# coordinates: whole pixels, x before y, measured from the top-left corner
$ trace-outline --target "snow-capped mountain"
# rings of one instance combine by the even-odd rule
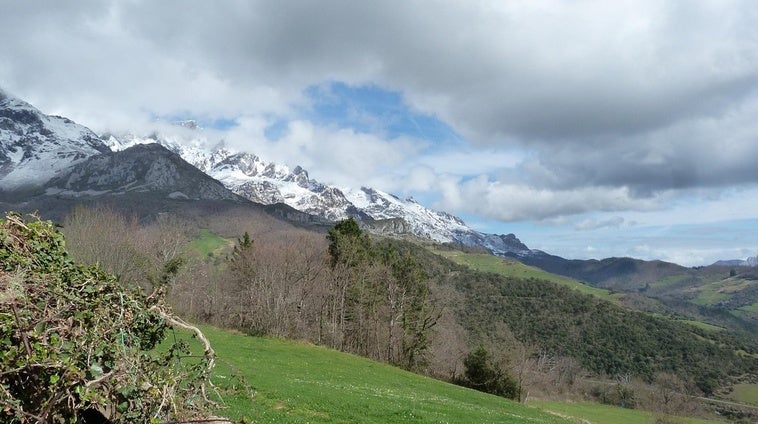
[[[411,198],[403,200],[393,195],[370,188],[362,187],[358,189],[345,189],[346,198],[359,210],[375,220],[384,220],[402,218],[408,226],[407,231],[417,236],[441,242],[457,242],[455,235],[458,232],[465,232],[472,231],[461,219],[445,212],[437,211],[424,207]]]
[[[89,157],[109,151],[97,135],[87,128],[62,117],[45,115],[31,105],[0,90],[0,190],[16,190],[24,187],[41,185],[75,164],[83,161]]]
[[[153,193],[173,199],[235,200],[239,198],[219,182],[188,163],[175,153],[156,143],[133,146],[123,150],[95,155],[71,167],[45,184],[47,195],[74,197],[98,195],[120,195],[128,193]]]
[[[459,218],[445,212],[436,211],[425,207],[412,199],[402,199],[387,193],[367,187],[353,188],[328,186],[310,178],[308,172],[299,166],[294,168],[268,162],[253,154],[235,151],[226,147],[223,142],[211,143],[199,131],[186,138],[155,133],[147,137],[140,137],[129,134],[118,136],[110,134],[104,137],[106,144],[116,151],[137,144],[158,143],[177,153],[187,161],[221,182],[233,192],[257,203],[266,204],[284,203],[293,208],[329,221],[335,221],[352,216],[362,221],[369,230],[390,234],[408,234],[444,243],[456,243],[484,248],[496,254],[512,253],[525,254],[531,251],[512,234],[506,235],[483,234],[472,229]]]
[[[239,195],[257,203],[268,205],[278,203],[284,203],[302,212],[317,216],[328,221],[335,221],[347,218],[351,206],[339,189],[327,186],[310,179],[307,171],[297,166],[293,171],[286,166],[264,161],[256,155],[244,152],[237,152],[227,148],[223,142],[211,143],[200,133],[187,137],[154,133],[146,137],[140,137],[132,134],[118,135],[109,134],[103,138],[106,144],[115,151],[139,144],[158,143],[181,156],[185,160],[210,176],[220,181],[228,188]]]
[[[139,136],[131,134],[106,134],[99,137],[88,129],[65,118],[46,115],[27,103],[0,92],[0,191],[12,192],[28,186],[42,190],[48,197],[67,197],[96,196],[148,192],[175,199],[237,200],[239,196],[264,205],[283,204],[328,223],[354,216],[370,231],[396,235],[411,235],[440,242],[482,247],[496,254],[529,254],[530,250],[513,235],[494,235],[477,232],[453,215],[424,207],[412,199],[403,199],[375,189],[337,187],[321,183],[311,178],[306,170],[298,166],[293,168],[265,161],[256,155],[227,148],[222,141],[209,140],[200,127],[193,121],[178,122],[177,131]]]

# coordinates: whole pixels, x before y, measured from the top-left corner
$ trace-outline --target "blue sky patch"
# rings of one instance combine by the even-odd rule
[[[272,123],[267,126],[264,130],[264,135],[268,140],[275,141],[279,140],[287,133],[289,121],[283,118],[275,118]]]
[[[305,91],[305,96],[310,102],[309,107],[300,110],[302,117],[318,125],[325,126],[335,126],[341,128],[349,128],[359,133],[376,134],[392,139],[402,136],[407,136],[437,143],[456,142],[461,140],[452,128],[432,115],[417,112],[408,107],[401,92],[386,89],[374,84],[355,86],[339,82],[329,82],[308,87]]]

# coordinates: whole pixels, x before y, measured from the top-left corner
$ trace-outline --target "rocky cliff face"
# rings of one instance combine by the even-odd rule
[[[46,194],[69,196],[96,195],[108,194],[115,195],[130,192],[162,192],[168,197],[182,199],[234,200],[238,198],[220,183],[189,164],[176,154],[157,144],[137,145],[119,152],[110,152],[90,157],[86,160],[73,166],[61,175],[50,180],[46,185]]]

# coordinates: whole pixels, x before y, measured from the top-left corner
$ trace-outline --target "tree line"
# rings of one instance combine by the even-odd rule
[[[407,369],[417,369],[425,364],[430,332],[435,323],[434,312],[429,299],[429,286],[426,275],[411,253],[400,250],[391,244],[373,243],[352,218],[335,224],[326,237],[326,255],[313,247],[324,246],[311,235],[302,233],[277,240],[254,240],[247,232],[238,241],[219,280],[220,305],[206,318],[255,334],[274,335],[307,340],[341,350],[401,366]]]
[[[155,283],[167,268],[181,264],[169,288],[169,299],[176,312],[191,319],[258,335],[266,335],[304,340],[415,370],[426,366],[431,332],[436,322],[435,311],[431,302],[428,277],[412,252],[389,243],[372,241],[352,218],[339,222],[326,234],[290,228],[285,231],[268,231],[264,228],[253,228],[238,238],[231,253],[220,258],[195,257],[186,249],[187,242],[195,238],[199,222],[191,222],[172,216],[158,216],[150,223],[141,223],[108,209],[91,209],[79,208],[67,217],[63,226],[75,256],[84,262],[101,264],[119,276],[126,286]]]

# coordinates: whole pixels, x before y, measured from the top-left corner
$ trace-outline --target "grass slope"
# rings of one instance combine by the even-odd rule
[[[431,379],[359,357],[316,346],[284,340],[253,337],[209,327],[201,328],[213,345],[219,358],[215,380],[221,387],[229,384],[236,369],[256,391],[252,398],[245,395],[225,396],[228,407],[218,413],[233,419],[238,419],[244,416],[257,422],[295,423],[316,422],[345,423],[351,422],[374,423],[401,422],[430,423],[543,423],[548,424],[571,423],[564,419],[511,401]]]
[[[490,254],[482,253],[467,253],[459,251],[434,251],[438,254],[459,264],[467,266],[475,270],[483,272],[490,272],[505,276],[527,279],[531,278],[549,281],[555,283],[569,287],[580,292],[617,303],[618,296],[605,289],[593,287],[571,278],[550,273],[535,267],[523,264],[515,260],[506,258],[501,258]]]
[[[198,237],[190,243],[192,248],[202,258],[209,256],[222,256],[234,246],[234,241],[223,238],[217,235],[210,230],[205,228],[198,229]]]
[[[628,409],[594,403],[580,402],[574,403],[547,401],[534,401],[529,404],[543,410],[571,420],[571,422],[585,424],[603,424],[607,423],[620,424],[652,424],[658,422],[677,424],[698,424],[716,423],[720,422],[693,418],[677,417],[640,410]]]
[[[728,397],[738,402],[749,403],[754,405],[758,405],[758,384],[738,384],[733,387],[733,391]]]

